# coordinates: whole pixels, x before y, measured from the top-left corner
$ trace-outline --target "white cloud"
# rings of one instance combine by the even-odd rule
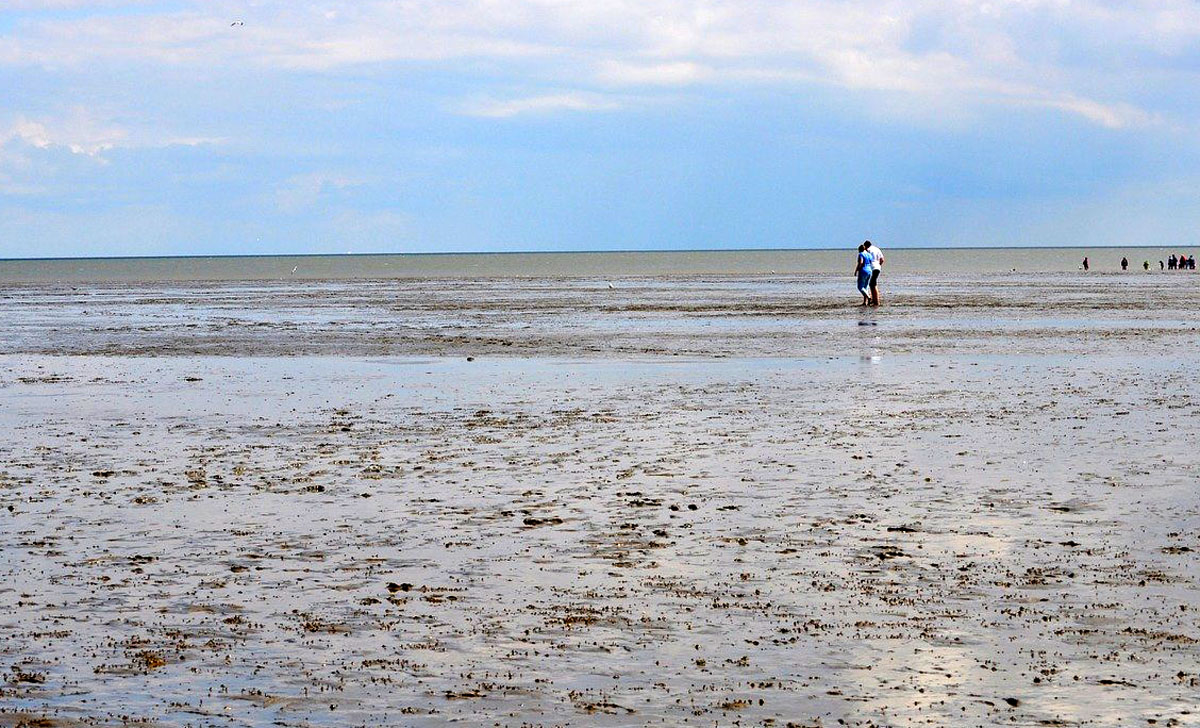
[[[474,116],[496,118],[506,118],[529,113],[547,113],[559,111],[611,111],[621,108],[615,100],[594,94],[574,93],[562,93],[501,100],[489,99],[475,101],[465,105],[462,109],[463,113]]]
[[[99,158],[102,153],[128,140],[128,131],[117,126],[100,122],[81,109],[77,109],[68,116],[52,120],[34,120],[24,117],[17,117],[8,127],[7,131],[0,131],[0,146],[14,140],[19,140],[35,148],[44,149],[59,147],[67,149],[74,153]]]
[[[48,148],[52,143],[49,135],[44,125],[24,119],[19,119],[14,122],[6,133],[0,136],[0,145],[14,139],[20,139],[37,148]]]
[[[471,104],[472,113],[502,117],[533,111],[609,110],[620,102],[600,100],[599,92],[626,87],[674,87],[702,84],[819,84],[882,94],[912,94],[938,97],[940,103],[1042,105],[1115,129],[1156,122],[1160,115],[1154,96],[1139,84],[1140,67],[1164,73],[1162,95],[1194,87],[1197,73],[1189,64],[1200,43],[1200,7],[1190,0],[1131,0],[1118,4],[1100,0],[866,0],[856,3],[821,0],[413,0],[400,3],[381,0],[263,0],[249,5],[236,0],[213,0],[167,11],[114,15],[99,11],[88,17],[64,20],[34,17],[22,20],[0,42],[0,64],[76,69],[104,62],[149,63],[209,68],[237,66],[328,72],[371,64],[487,60],[499,86],[553,85],[596,90],[593,98],[572,94]],[[71,0],[22,1],[22,8],[75,5]]]
[[[598,79],[605,83],[616,85],[634,85],[667,86],[687,85],[699,82],[710,76],[710,70],[697,63],[684,61],[676,62],[647,64],[626,62],[613,60],[604,60],[600,65],[596,74]]]
[[[1045,100],[1044,105],[1077,114],[1107,128],[1116,129],[1132,127],[1144,127],[1161,122],[1159,117],[1126,103],[1110,104],[1102,104],[1089,99],[1079,98],[1067,94]]]
[[[175,146],[196,146],[222,143],[220,138],[177,136],[166,134],[159,130],[143,129],[134,130],[105,119],[80,106],[63,115],[54,117],[31,118],[23,115],[16,115],[6,124],[0,122],[0,168],[14,168],[28,165],[28,159],[14,145],[43,150],[64,149],[74,154],[88,157],[102,164],[108,163],[104,153],[119,148],[159,148]]]
[[[86,8],[90,10],[113,8],[146,6],[154,4],[155,0],[6,0],[2,10],[8,12],[48,11]]]

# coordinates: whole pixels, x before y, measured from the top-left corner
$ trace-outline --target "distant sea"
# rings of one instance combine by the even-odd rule
[[[742,250],[708,251],[416,254],[151,257],[0,260],[0,283],[278,280],[282,279],[339,280],[406,278],[462,278],[565,277],[598,278],[689,276],[752,276],[814,274],[842,274],[853,269],[856,250],[852,248],[844,250]],[[1026,247],[1018,248],[892,248],[885,249],[887,274],[931,274],[1077,271],[1086,255],[1094,272],[1118,271],[1121,258],[1128,257],[1131,271],[1141,272],[1143,261],[1149,261],[1153,271],[1172,254],[1195,252],[1185,247],[1073,248]]]

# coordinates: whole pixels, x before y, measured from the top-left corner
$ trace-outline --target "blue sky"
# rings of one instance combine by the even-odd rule
[[[582,0],[263,0],[179,2],[144,0],[7,0],[0,7],[0,257],[270,253],[397,252],[846,246],[868,237],[889,246],[1197,244],[1200,240],[1200,5],[1194,2],[1019,0],[985,2]]]

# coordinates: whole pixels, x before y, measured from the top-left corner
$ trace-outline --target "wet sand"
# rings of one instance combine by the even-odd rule
[[[790,357],[844,356],[880,347],[883,353],[1068,353],[1088,355],[1111,349],[1174,355],[1196,341],[1200,300],[1197,274],[1033,274],[954,276],[887,275],[884,282],[885,307],[877,312],[860,309],[848,276],[641,278],[505,278],[478,280],[285,281],[122,284],[16,284],[0,289],[0,353],[259,356],[335,355],[339,356],[696,357]]]
[[[856,311],[834,285],[813,279],[566,280],[28,287],[5,289],[0,334],[0,725],[631,725],[1200,725],[1200,403],[1194,398],[1197,294],[1171,276],[1094,276],[1083,286],[1013,274],[945,282],[916,276],[891,280],[887,309]]]

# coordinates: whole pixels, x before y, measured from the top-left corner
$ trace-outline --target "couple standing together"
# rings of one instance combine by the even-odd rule
[[[858,247],[858,257],[855,272],[857,283],[857,288],[864,298],[861,305],[879,306],[879,300],[877,284],[884,260],[884,256],[881,249],[873,244],[868,240]]]

